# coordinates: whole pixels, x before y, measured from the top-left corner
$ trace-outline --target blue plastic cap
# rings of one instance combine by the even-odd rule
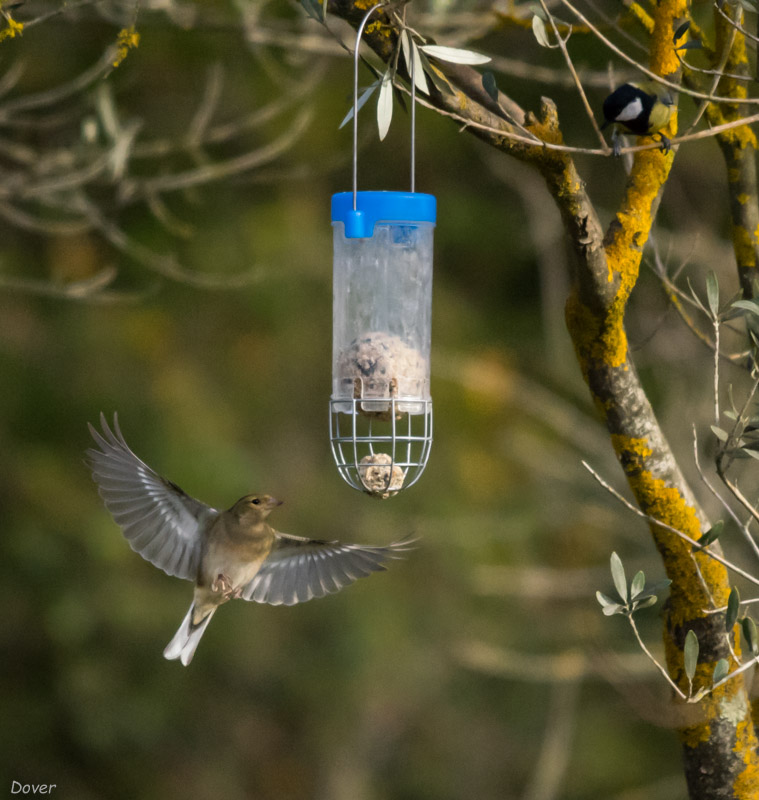
[[[353,192],[343,192],[332,195],[331,216],[333,222],[343,222],[346,238],[369,238],[373,236],[375,224],[381,222],[412,224],[425,222],[434,224],[436,220],[436,198],[432,195],[420,193],[381,191],[360,191],[356,197],[356,210],[353,209]]]

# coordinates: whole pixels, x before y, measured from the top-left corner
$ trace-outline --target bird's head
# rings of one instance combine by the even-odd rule
[[[281,501],[267,494],[262,495],[252,494],[240,498],[230,510],[239,518],[243,518],[253,521],[266,519],[272,510],[282,504]]]

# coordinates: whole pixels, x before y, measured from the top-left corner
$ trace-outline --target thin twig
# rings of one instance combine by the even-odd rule
[[[700,544],[682,531],[668,524],[661,521],[637,508],[606,482],[588,463],[583,460],[582,464],[591,474],[598,483],[631,511],[638,516],[674,534],[695,547],[701,548]],[[755,585],[759,585],[759,579],[739,567],[708,548],[701,549],[705,554],[711,558]]]
[[[689,696],[685,694],[674,681],[663,666],[658,661],[647,648],[639,632],[632,613],[626,615],[634,633],[639,645],[645,654],[649,659],[657,668],[664,677],[673,690],[677,693],[680,698],[687,701]]]
[[[731,35],[722,52],[719,65],[717,67],[717,73],[714,78],[708,94],[714,94],[723,76],[723,72],[728,60],[737,35],[737,31],[732,29]],[[705,100],[701,102],[696,115],[686,132],[689,133],[697,126],[707,109],[710,102]]]
[[[471,128],[495,134],[505,139],[539,147],[546,150],[552,150],[569,153],[610,157],[610,151],[594,148],[584,148],[536,140],[501,128],[497,128],[474,121],[459,114],[442,109],[421,97],[417,97],[417,102],[426,107],[442,115],[456,120],[462,124],[462,129]],[[669,140],[672,146],[679,145],[686,142],[713,137],[723,132],[734,128],[759,122],[759,113],[737,120]],[[641,152],[645,150],[661,150],[661,143],[653,142],[649,144],[620,148],[620,154]]]
[[[719,315],[715,314],[713,323],[714,329],[714,358],[713,381],[714,403],[715,425],[719,427],[720,421],[719,388],[720,347],[720,324]]]
[[[713,496],[719,501],[741,531],[754,551],[755,555],[759,558],[759,546],[748,529],[748,523],[742,521],[729,504],[709,481],[706,476],[701,465],[698,453],[698,439],[695,424],[693,427],[694,451],[694,461],[702,481]]]
[[[583,87],[575,68],[567,47],[566,42],[571,34],[571,26],[566,40],[561,36],[553,16],[549,10],[545,0],[539,0],[543,10],[550,22],[559,47],[574,81],[587,115],[602,147],[611,153],[611,149],[608,145],[598,124]]]

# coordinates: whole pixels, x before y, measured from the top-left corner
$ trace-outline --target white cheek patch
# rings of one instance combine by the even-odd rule
[[[622,122],[634,119],[640,116],[643,110],[643,105],[640,98],[635,98],[634,100],[627,104],[615,118],[615,121]]]

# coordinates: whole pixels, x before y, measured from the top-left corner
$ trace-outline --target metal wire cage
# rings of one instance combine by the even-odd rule
[[[385,499],[416,483],[426,467],[433,438],[432,400],[413,401],[413,412],[402,410],[407,404],[396,398],[382,401],[356,398],[352,400],[330,400],[330,437],[333,456],[340,475],[351,487],[381,499]]]

